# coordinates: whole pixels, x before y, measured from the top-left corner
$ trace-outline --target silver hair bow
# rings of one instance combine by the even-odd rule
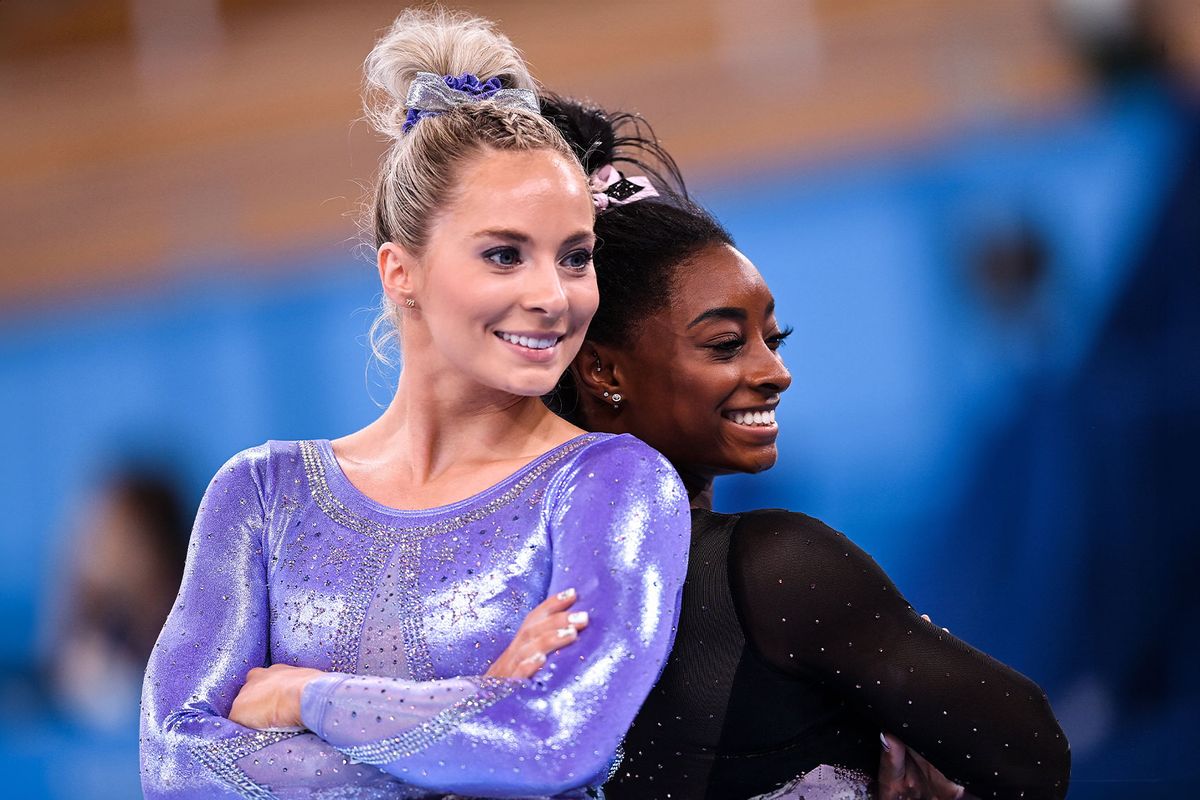
[[[460,76],[441,76],[427,72],[418,72],[409,88],[405,102],[408,111],[403,131],[408,132],[420,119],[449,111],[456,107],[464,104],[489,100],[501,106],[524,109],[536,113],[540,111],[537,97],[533,91],[526,89],[501,88],[500,80],[494,77],[483,82],[476,76],[466,72]]]

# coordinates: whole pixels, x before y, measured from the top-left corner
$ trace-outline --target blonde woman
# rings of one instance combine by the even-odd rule
[[[538,115],[533,81],[515,49],[484,20],[411,10],[400,17],[366,61],[372,120],[392,141],[378,180],[373,219],[386,322],[400,335],[403,365],[393,401],[376,422],[339,440],[267,443],[236,455],[214,477],[196,519],[183,586],[148,666],[143,695],[142,776],[147,798],[277,797],[596,796],[624,733],[666,660],[686,565],[689,524],[686,492],[669,463],[634,437],[586,433],[549,412],[541,401],[577,353],[599,300],[591,261],[593,200],[581,167],[552,125]]]

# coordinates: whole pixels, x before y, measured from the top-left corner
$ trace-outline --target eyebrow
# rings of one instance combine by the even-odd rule
[[[689,329],[702,322],[709,319],[729,319],[743,321],[747,320],[747,314],[743,309],[734,307],[716,307],[707,310],[700,314],[687,326]]]
[[[472,238],[498,238],[521,243],[528,243],[532,238],[520,231],[509,229],[488,229],[475,232]]]
[[[473,238],[497,238],[521,244],[527,244],[532,241],[532,237],[521,231],[510,229],[487,229],[473,233]],[[569,246],[594,239],[594,233],[590,229],[576,232],[564,240],[563,246]]]
[[[707,310],[699,315],[687,325],[689,329],[700,323],[709,319],[729,319],[739,321],[746,321],[748,317],[746,310],[736,307],[716,307]],[[775,311],[775,301],[773,297],[766,306],[765,316],[770,317]]]

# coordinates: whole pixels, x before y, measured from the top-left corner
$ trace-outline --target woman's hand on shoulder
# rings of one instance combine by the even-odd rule
[[[301,718],[301,695],[308,682],[325,674],[319,670],[280,664],[275,664],[268,667],[251,669],[247,675],[245,684],[234,699],[229,715],[230,720],[245,727],[259,729],[298,727],[303,725]]]
[[[567,611],[577,598],[574,589],[567,589],[548,598],[532,610],[526,617],[511,643],[486,672],[486,676],[516,679],[527,679],[535,675],[545,662],[548,654],[571,644],[577,640],[579,631],[588,625],[588,615],[586,611],[572,612]]]

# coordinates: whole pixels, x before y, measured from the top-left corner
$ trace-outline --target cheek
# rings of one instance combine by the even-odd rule
[[[594,276],[584,279],[578,279],[567,285],[567,295],[572,314],[579,318],[589,320],[594,316],[599,304],[599,292]]]
[[[440,318],[433,324],[440,328],[448,329],[474,325],[479,319],[488,317],[496,309],[503,294],[503,287],[496,286],[484,278],[479,280],[441,281],[427,288],[425,307]]]
[[[702,434],[710,440],[720,423],[719,407],[728,394],[726,381],[720,380],[719,372],[714,372],[710,365],[700,365],[692,370],[677,364],[663,364],[656,374],[670,376],[668,380],[670,399],[664,406],[668,414],[665,424],[696,434]]]

